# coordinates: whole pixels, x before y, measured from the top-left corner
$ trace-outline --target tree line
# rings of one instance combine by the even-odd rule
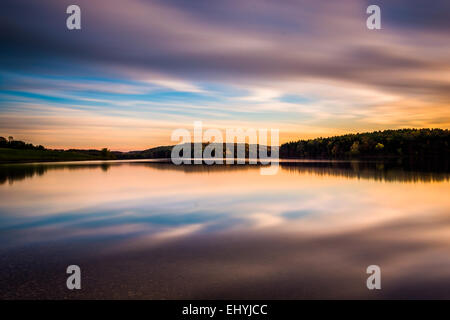
[[[6,138],[0,136],[0,148],[6,148],[28,150],[45,150],[45,147],[41,145],[36,146],[30,143],[27,143],[23,141],[18,140],[14,140],[13,136],[9,136],[6,140]]]
[[[416,158],[427,157],[443,157],[450,158],[450,131],[446,129],[400,129],[398,130],[387,130],[364,133],[350,134],[325,138],[319,138],[307,140],[302,140],[285,143],[280,148],[280,158],[357,158],[412,157]]]

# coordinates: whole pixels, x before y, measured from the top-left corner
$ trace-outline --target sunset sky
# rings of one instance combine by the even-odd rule
[[[192,129],[193,122],[201,120],[206,128],[280,128],[280,142],[354,132],[411,127],[429,127],[450,128],[450,0],[419,1],[415,0],[383,1],[344,0],[340,1],[221,0],[163,1],[127,0],[26,1],[22,0],[2,0],[0,7],[0,136],[8,136],[53,148],[109,148],[113,150],[140,150],[159,145],[176,144],[170,140],[171,131],[177,128]],[[366,7],[374,3],[381,7],[382,30],[367,30],[366,25]],[[66,27],[66,7],[74,3],[81,7],[81,30],[69,31]]]

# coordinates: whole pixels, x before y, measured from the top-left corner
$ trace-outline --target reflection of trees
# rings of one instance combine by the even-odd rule
[[[111,165],[106,163],[104,163],[100,165],[102,170],[102,171],[106,172],[110,169]]]
[[[155,162],[144,163],[133,163],[133,165],[142,165],[156,169],[160,170],[173,171],[182,171],[185,173],[202,173],[227,172],[231,171],[254,170],[259,170],[259,166],[255,165],[243,164],[234,164],[226,165],[228,164],[196,165],[193,164],[189,165],[183,164],[179,165],[175,165],[169,162],[163,163],[153,163]]]
[[[394,182],[394,181],[405,182],[421,182],[448,181],[450,177],[450,167],[448,162],[439,162],[435,161],[421,162],[375,162],[341,161],[298,161],[294,162],[280,162],[281,170],[286,170],[293,173],[304,173],[327,176],[335,176],[344,177],[350,179],[367,179],[379,181]],[[32,164],[0,165],[0,184],[9,183],[43,175],[50,170],[71,170],[98,169],[106,172],[113,166],[128,165],[146,167],[159,170],[176,171],[181,171],[185,173],[210,174],[211,173],[237,171],[259,170],[260,165],[251,165],[247,164],[243,165],[220,165],[216,164],[212,165],[174,165],[168,160],[161,162],[150,160],[149,161],[129,162],[74,163]]]
[[[356,161],[348,162],[331,162],[302,162],[282,163],[281,168],[290,172],[302,174],[303,173],[325,176],[329,175],[334,176],[342,177],[350,179],[364,179],[389,182],[421,182],[448,181],[450,177],[449,163],[423,162],[417,162],[413,163],[409,162],[404,163],[398,162],[360,162]]]
[[[106,163],[100,163],[98,164],[26,164],[0,165],[0,185],[7,182],[12,183],[15,181],[19,181],[36,176],[42,176],[50,170],[63,170],[65,169],[70,170],[93,169],[99,168],[104,171],[108,171],[112,164]]]
[[[23,166],[8,165],[4,166],[0,166],[0,184],[3,184],[8,181],[10,184],[14,181],[18,181],[23,180],[27,178],[30,178],[36,175],[40,176],[44,175],[48,169],[45,165],[33,166],[27,166],[29,165]]]

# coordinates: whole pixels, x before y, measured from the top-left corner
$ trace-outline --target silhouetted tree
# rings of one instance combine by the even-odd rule
[[[319,138],[311,140],[300,140],[296,142],[290,142],[283,144],[280,148],[280,157],[285,158],[341,158],[358,157],[360,158],[369,157],[441,157],[450,158],[450,131],[441,129],[402,129],[398,130],[389,130],[366,133],[351,134],[326,138]]]

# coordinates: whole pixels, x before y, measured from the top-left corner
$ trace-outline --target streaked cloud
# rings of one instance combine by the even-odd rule
[[[450,44],[448,40],[450,24],[444,13],[450,11],[448,1],[435,1],[424,8],[420,1],[378,1],[382,11],[382,31],[368,31],[365,26],[367,1],[348,0],[336,2],[255,0],[203,1],[188,2],[176,0],[160,1],[117,0],[101,1],[78,0],[77,4],[82,8],[82,31],[72,32],[65,28],[65,9],[71,2],[45,0],[33,3],[23,0],[6,0],[1,3],[0,36],[3,45],[0,54],[0,135],[8,135],[53,147],[109,147],[122,150],[145,148],[160,144],[168,144],[172,128],[192,125],[193,120],[202,120],[211,127],[264,127],[281,129],[281,142],[292,139],[389,128],[438,126],[444,128],[450,128]]]

